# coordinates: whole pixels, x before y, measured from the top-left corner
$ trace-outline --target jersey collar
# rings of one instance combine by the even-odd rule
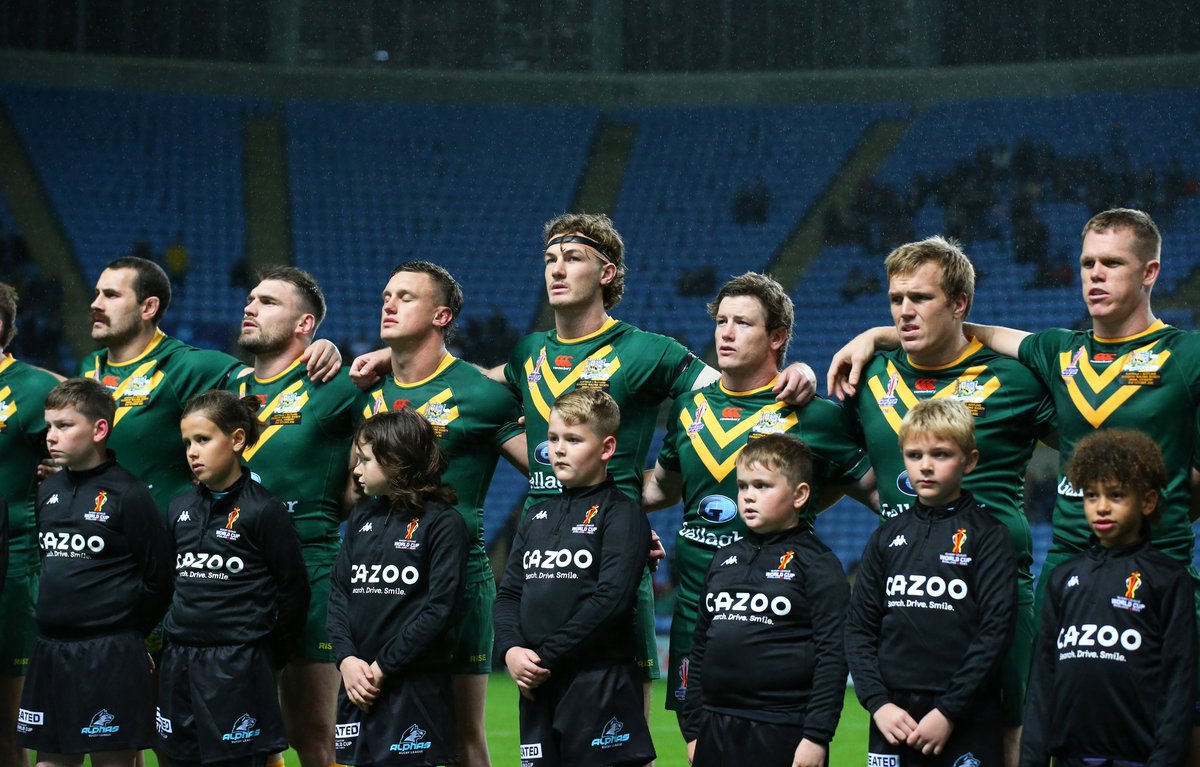
[[[721,391],[728,395],[736,397],[746,397],[761,393],[773,388],[778,380],[778,373],[772,380],[763,386],[754,389],[743,391],[736,391],[728,388],[718,379],[718,385]]]
[[[960,365],[966,359],[983,348],[983,344],[979,340],[974,337],[970,337],[968,345],[958,357],[950,362],[936,366],[924,366],[916,363],[906,354],[907,363],[916,369],[932,371],[942,370]]]
[[[301,359],[298,358],[281,372],[268,378],[259,378],[256,374],[254,377],[255,382],[261,384],[267,384],[275,382],[294,370],[301,364]]]
[[[403,383],[393,374],[393,381],[395,385],[401,388],[413,388],[421,386],[427,383],[437,377],[453,363],[458,359],[447,351],[443,358],[434,371],[427,377],[419,381],[411,383]]]
[[[0,373],[2,373],[15,363],[15,359],[11,353],[5,353],[2,359],[0,359]]]
[[[1114,338],[1103,338],[1099,336],[1094,336],[1096,341],[1104,343],[1120,343],[1135,340],[1149,335],[1163,329],[1168,326],[1163,320],[1159,319],[1154,322],[1146,329],[1138,333],[1129,336]]]
[[[161,329],[156,329],[154,336],[141,353],[131,359],[121,363],[117,363],[107,362],[107,349],[105,352],[105,358],[106,362],[109,367],[125,367],[140,362],[154,350],[167,336]]]
[[[609,317],[602,325],[599,329],[593,332],[577,338],[563,338],[555,333],[555,336],[560,343],[574,344],[591,339],[600,335],[612,328],[619,321],[614,318]]]

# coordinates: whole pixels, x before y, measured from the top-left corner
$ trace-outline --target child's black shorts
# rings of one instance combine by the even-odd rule
[[[1001,707],[998,699],[989,699],[980,702],[965,716],[954,722],[954,728],[940,756],[926,755],[903,744],[890,746],[871,718],[868,747],[868,765],[875,767],[972,767],[1003,764],[1002,725]],[[920,693],[895,692],[891,694],[892,702],[904,709],[918,722],[932,709],[935,695]]]
[[[632,663],[575,671],[554,670],[547,682],[535,690],[533,700],[520,697],[521,767],[605,767],[611,765],[644,765],[656,757],[643,709],[642,673]]]
[[[25,748],[56,754],[76,754],[145,749],[154,744],[154,703],[150,664],[141,635],[134,631],[73,641],[38,638],[33,649],[21,699],[17,728],[19,745]]]
[[[157,723],[159,751],[175,762],[210,764],[284,751],[287,747],[280,710],[276,682],[267,651],[259,645],[195,647],[169,643],[164,651],[160,679]]]
[[[694,755],[693,767],[748,767],[752,765],[791,765],[797,747],[804,736],[803,724],[788,724],[764,722],[706,710]]]
[[[335,745],[338,763],[354,765],[402,765],[406,767],[425,767],[457,763],[457,739],[453,693],[449,672],[439,673],[412,673],[386,679],[379,696],[365,714],[348,700],[343,686],[339,692]]]

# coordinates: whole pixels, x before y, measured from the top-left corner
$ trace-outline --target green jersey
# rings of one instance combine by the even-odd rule
[[[198,349],[157,331],[153,339],[142,353],[130,361],[118,364],[109,363],[107,349],[96,350],[81,362],[81,374],[99,381],[112,391],[117,408],[108,445],[115,453],[120,464],[148,485],[164,515],[173,497],[192,487],[192,477],[181,438],[180,423],[183,406],[190,398],[209,390],[223,387],[230,375],[243,365],[233,357],[220,352]]]
[[[0,496],[8,502],[10,546],[8,576],[23,576],[37,566],[35,507],[37,466],[47,455],[45,436],[47,429],[44,414],[44,400],[57,381],[53,375],[16,360],[10,353],[0,357],[0,478]]]
[[[1028,579],[1033,546],[1024,506],[1024,481],[1026,468],[1039,437],[1050,431],[1055,413],[1048,392],[1031,371],[1016,361],[988,349],[973,338],[958,360],[933,368],[913,364],[902,349],[876,355],[865,370],[864,383],[849,406],[859,421],[864,442],[876,474],[882,516],[888,519],[908,510],[917,498],[908,476],[897,437],[901,422],[908,410],[924,399],[949,397],[964,402],[975,417],[976,444],[981,455],[976,469],[964,477],[963,487],[1008,527],[1022,572]]]
[[[824,486],[849,484],[861,478],[871,467],[864,452],[853,439],[854,427],[843,409],[826,400],[814,400],[801,410],[776,401],[772,383],[746,392],[731,391],[718,382],[678,399],[672,408],[658,461],[664,468],[681,474],[684,506],[683,522],[676,539],[674,571],[679,579],[680,598],[698,599],[713,555],[718,548],[741,539],[747,529],[738,512],[736,460],[749,440],[773,433],[787,433],[802,439],[813,452],[814,477],[811,498],[816,498]],[[801,511],[804,523],[810,526],[816,514],[809,505]]]
[[[317,383],[310,380],[306,366],[297,360],[279,374],[267,379],[258,378],[251,367],[240,371],[228,385],[239,397],[254,396],[262,403],[258,416],[261,431],[258,441],[244,450],[242,458],[259,482],[287,508],[309,564],[332,564],[338,551],[342,501],[349,477],[352,437],[367,397],[352,383],[345,369],[329,382]]]
[[[1066,551],[1083,550],[1091,531],[1083,515],[1081,491],[1068,483],[1064,472],[1079,440],[1100,429],[1117,427],[1143,430],[1153,437],[1162,450],[1168,475],[1163,518],[1152,529],[1153,544],[1185,564],[1192,562],[1193,535],[1188,516],[1191,503],[1188,475],[1196,460],[1200,419],[1200,333],[1187,332],[1158,321],[1144,332],[1126,338],[1098,339],[1092,331],[1048,330],[1028,336],[1021,344],[1018,357],[1044,381],[1054,397],[1060,443],[1060,467],[1057,497],[1053,515],[1054,548]]]
[[[507,387],[491,380],[473,366],[447,354],[432,375],[421,381],[405,385],[392,377],[384,380],[371,393],[364,415],[368,418],[378,413],[408,408],[416,410],[430,422],[450,465],[442,480],[455,489],[457,496],[456,508],[466,521],[473,544],[468,562],[468,581],[480,581],[493,577],[484,545],[483,507],[502,445],[522,433],[520,406],[513,392]]]
[[[530,455],[529,490],[526,508],[560,492],[561,486],[551,469],[547,440],[549,412],[556,398],[577,388],[595,388],[607,392],[618,403],[621,419],[616,451],[608,466],[608,473],[628,496],[640,502],[643,468],[662,401],[676,398],[691,389],[705,365],[675,340],[645,331],[610,318],[600,330],[578,339],[560,339],[555,331],[532,334],[519,341],[505,369],[505,377],[521,396]]]

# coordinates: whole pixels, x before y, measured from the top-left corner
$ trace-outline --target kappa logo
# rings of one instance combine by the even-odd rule
[[[261,729],[257,728],[257,720],[248,713],[245,713],[237,719],[229,732],[222,735],[222,741],[229,742],[242,742],[253,738],[261,734]]]
[[[190,511],[185,509],[180,515],[177,522],[192,522]]]
[[[93,715],[88,725],[81,729],[81,734],[91,737],[107,737],[119,732],[121,726],[112,724],[115,720],[115,716],[104,708]]]
[[[722,562],[720,566],[726,566],[738,563],[738,558],[736,555],[732,555]]]
[[[608,748],[620,746],[628,742],[630,738],[630,733],[621,733],[624,728],[624,724],[614,716],[603,726],[601,737],[595,738],[590,742],[592,747]]]
[[[45,505],[53,505],[59,503],[59,495],[55,492],[47,501]]]
[[[543,520],[548,519],[548,514],[546,510],[542,510],[533,516],[532,520]]]
[[[373,529],[373,521],[368,521],[359,528],[359,532],[371,532]]]
[[[1080,585],[1080,581],[1078,575],[1072,575],[1069,579],[1066,585],[1066,588],[1071,588],[1076,587]]]
[[[908,543],[904,534],[899,534],[891,541],[888,547],[890,548],[895,547],[906,546]]]

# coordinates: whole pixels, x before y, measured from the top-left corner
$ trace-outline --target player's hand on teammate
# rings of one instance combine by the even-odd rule
[[[825,767],[828,748],[803,738],[795,750],[792,767]]]
[[[352,362],[349,373],[352,382],[362,391],[369,391],[391,368],[391,358],[389,349],[383,348],[356,357]]]
[[[890,745],[897,745],[908,742],[909,736],[917,729],[917,723],[906,710],[892,703],[886,703],[877,710],[872,716],[876,726]]]
[[[335,344],[327,339],[317,339],[307,347],[300,357],[300,361],[305,363],[309,378],[315,382],[325,382],[331,380],[335,376],[342,366],[342,359],[340,351]]]
[[[784,402],[795,407],[804,407],[816,394],[816,374],[810,366],[801,362],[796,362],[786,367],[779,375],[773,390],[776,394],[776,400]]]
[[[927,755],[940,755],[953,730],[954,724],[939,710],[935,707],[923,717],[915,730],[910,733],[906,742],[910,747]]]
[[[857,335],[835,353],[830,363],[827,374],[827,393],[830,398],[836,398],[843,401],[854,396],[861,378],[862,371],[874,356],[878,349],[894,348],[897,344],[880,337],[881,333],[894,332],[894,328],[873,328]]]
[[[55,463],[53,459],[49,458],[45,458],[36,466],[36,474],[39,482],[60,471],[62,467]]]
[[[661,561],[666,558],[666,553],[660,538],[656,532],[651,529],[651,545],[649,550],[647,563],[651,572],[656,572]]]
[[[697,740],[689,740],[686,745],[687,753],[687,759],[689,766],[693,763]]]
[[[380,680],[375,677],[373,669],[378,668],[376,663],[368,664],[363,660],[354,656],[348,656],[342,662],[339,667],[348,699],[362,711],[367,711],[378,696],[380,691],[377,685]]]
[[[531,699],[533,691],[550,677],[550,670],[540,667],[540,657],[533,651],[527,648],[519,647],[513,647],[505,654],[505,663],[508,670],[523,696]]]

